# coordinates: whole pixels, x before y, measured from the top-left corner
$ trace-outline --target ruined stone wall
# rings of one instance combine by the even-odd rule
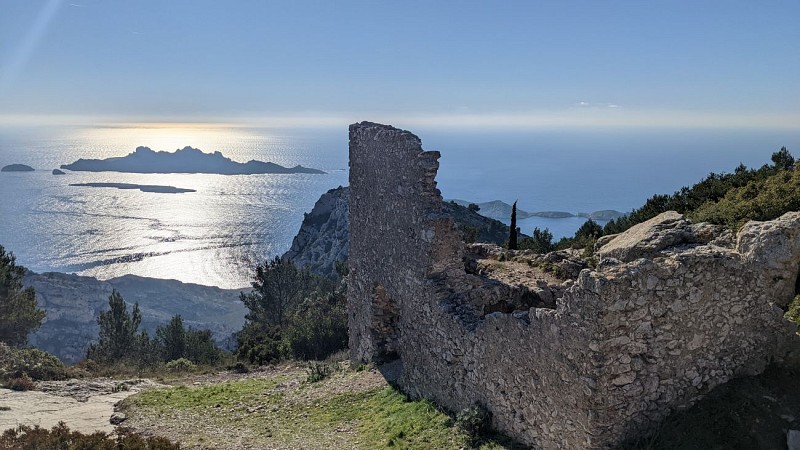
[[[435,185],[438,152],[423,152],[419,138],[408,132],[377,124],[361,123],[350,128],[350,269],[349,308],[351,357],[360,361],[383,361],[398,357],[402,366],[399,384],[410,395],[429,398],[454,411],[479,403],[492,412],[494,427],[531,446],[545,448],[604,448],[651,429],[673,408],[689,405],[715,386],[741,373],[759,373],[770,360],[779,359],[793,333],[780,308],[794,295],[800,257],[800,213],[789,214],[777,221],[746,226],[735,243],[709,237],[709,227],[694,227],[673,212],[604,243],[610,248],[597,270],[584,270],[552,308],[519,308],[511,313],[485,313],[485,306],[501,302],[517,289],[466,271],[463,245],[450,220],[441,215],[441,197]]]

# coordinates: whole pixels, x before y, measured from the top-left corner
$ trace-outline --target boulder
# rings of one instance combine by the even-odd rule
[[[624,262],[629,262],[641,258],[652,258],[662,251],[674,247],[690,244],[706,243],[714,239],[716,235],[716,227],[704,223],[693,225],[681,214],[674,211],[667,211],[649,220],[634,226],[624,232],[617,235],[602,238],[598,241],[595,254],[601,258],[614,258]]]

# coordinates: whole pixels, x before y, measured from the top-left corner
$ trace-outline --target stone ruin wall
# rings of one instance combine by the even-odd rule
[[[795,293],[800,257],[800,213],[791,213],[774,222],[748,224],[731,245],[689,245],[625,262],[615,259],[604,259],[597,270],[584,270],[552,308],[533,308],[482,314],[482,305],[493,304],[514,293],[516,288],[465,271],[464,247],[450,220],[441,216],[441,197],[435,182],[439,153],[422,151],[420,139],[406,131],[367,122],[350,126],[350,248],[349,309],[351,358],[358,361],[387,361],[398,357],[401,365],[400,387],[412,396],[429,398],[454,412],[478,403],[493,413],[493,427],[535,448],[605,448],[650,430],[674,408],[690,405],[714,387],[738,375],[759,373],[769,361],[781,358],[794,332],[781,311]]]

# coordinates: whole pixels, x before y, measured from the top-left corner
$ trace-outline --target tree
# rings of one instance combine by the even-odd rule
[[[4,248],[0,245],[0,341],[15,346],[24,345],[27,341],[28,334],[40,327],[46,313],[37,307],[34,288],[23,288],[22,281],[26,268],[16,265],[13,253],[6,253]]]
[[[516,224],[516,218],[517,202],[516,200],[512,206],[510,229],[508,247],[509,250],[518,250],[518,232]]]
[[[212,338],[211,330],[197,330],[190,327],[186,328],[180,315],[175,315],[168,324],[157,328],[156,333],[157,346],[164,361],[171,361],[181,358],[187,359],[196,364],[209,364],[217,362],[220,357],[220,351],[216,346]]]
[[[87,353],[87,358],[103,361],[118,361],[124,359],[136,359],[139,353],[139,344],[143,335],[137,335],[137,330],[141,322],[141,314],[137,302],[132,309],[132,313],[128,313],[127,307],[121,295],[113,289],[109,299],[109,310],[100,314],[97,320],[100,328],[98,344],[91,344]]]
[[[776,169],[790,170],[794,168],[795,161],[794,157],[790,153],[784,145],[780,150],[772,154],[771,159],[773,162]]]
[[[537,253],[542,254],[548,253],[556,249],[552,241],[553,237],[552,233],[546,228],[542,230],[535,226],[531,238],[522,240],[520,244],[520,248],[531,250]]]
[[[317,277],[313,277],[308,270],[299,268],[289,261],[276,256],[273,260],[269,260],[256,268],[256,281],[252,283],[253,289],[249,294],[241,293],[241,300],[250,311],[246,316],[246,320],[263,323],[268,326],[284,327],[288,312],[299,305],[307,294],[315,290]]]
[[[168,324],[157,328],[156,332],[156,336],[162,348],[163,354],[163,358],[167,361],[171,361],[185,356],[186,350],[186,331],[184,327],[182,319],[180,315],[175,315]]]
[[[468,203],[467,209],[472,212],[476,212],[477,213],[480,209],[479,205],[474,203],[470,203],[469,205]]]

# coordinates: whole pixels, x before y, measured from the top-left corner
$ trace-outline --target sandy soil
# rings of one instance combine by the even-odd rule
[[[40,383],[37,391],[17,392],[6,389],[0,389],[0,432],[23,425],[51,428],[62,420],[71,430],[89,433],[97,431],[109,433],[116,427],[110,423],[115,404],[121,400],[142,390],[159,386],[158,384],[148,380],[128,380],[124,381],[104,380],[71,380],[59,382],[46,382]]]

